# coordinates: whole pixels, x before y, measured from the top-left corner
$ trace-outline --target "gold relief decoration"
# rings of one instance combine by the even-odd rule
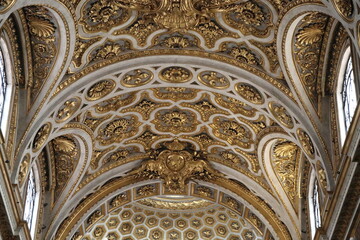
[[[117,111],[122,107],[126,106],[134,102],[136,98],[136,92],[131,92],[133,93],[128,93],[119,95],[115,97],[105,100],[95,106],[95,109],[97,113],[102,113],[100,114],[106,113],[112,111]]]
[[[193,140],[195,142],[200,145],[200,149],[205,150],[207,150],[210,146],[217,145],[224,146],[226,145],[222,142],[216,140],[212,137],[210,135],[207,131],[207,129],[206,127],[202,127],[200,132],[191,136],[184,135],[180,136],[185,139]]]
[[[213,168],[207,160],[203,153],[192,150],[190,144],[175,139],[174,141],[162,143],[163,148],[152,152],[149,157],[150,159],[142,162],[141,166],[131,171],[129,174],[134,175],[140,178],[159,178],[163,180],[167,191],[171,193],[181,193],[185,192],[185,187],[188,182],[193,179],[200,179],[204,180],[219,177],[223,175]]]
[[[97,37],[88,39],[83,39],[85,38],[78,37],[77,41],[76,42],[75,48],[72,60],[75,66],[76,67],[80,67],[82,63],[82,58],[86,50],[93,44],[101,40],[101,37]]]
[[[108,157],[103,160],[103,164],[118,162],[120,162],[124,160],[129,158],[129,157],[134,155],[140,153],[140,149],[138,147],[134,146],[130,146],[125,148],[120,148],[118,149],[114,152],[109,155],[109,157]]]
[[[192,75],[191,71],[185,68],[176,66],[172,66],[174,67],[168,67],[162,70],[161,71],[159,74],[159,78],[164,81],[166,82],[175,83],[181,83],[186,82],[192,79]]]
[[[143,185],[145,186],[140,186],[142,187],[137,188],[135,192],[137,197],[146,197],[151,196],[156,194],[157,190],[157,188],[153,185]]]
[[[241,31],[245,35],[253,35],[257,37],[266,37],[273,26],[271,22],[271,17],[270,10],[260,1],[255,1],[251,0],[249,1],[243,2],[236,5],[233,10],[227,12],[224,17],[225,22],[230,26]]]
[[[220,51],[219,53],[228,55],[229,56],[233,58],[242,63],[256,66],[260,66],[264,63],[260,55],[256,54],[247,47],[247,45],[242,44],[238,44],[231,42],[225,42],[220,45]]]
[[[297,136],[301,144],[302,148],[307,155],[311,158],[313,159],[314,157],[315,151],[313,143],[310,137],[303,129],[299,128],[298,130],[297,128]]]
[[[109,41],[96,48],[89,56],[89,61],[96,61],[107,60],[118,57],[119,56],[130,49],[131,47],[130,43],[126,40],[120,40],[116,42]]]
[[[255,120],[253,120],[251,121],[245,118],[239,117],[238,118],[241,122],[246,124],[257,134],[259,133],[267,127],[266,122],[266,117],[263,115],[259,115],[259,117]]]
[[[226,141],[230,144],[233,145],[233,144],[243,148],[250,148],[251,143],[253,145],[252,134],[250,131],[245,125],[241,124],[234,119],[229,119],[222,117],[217,117],[213,120],[215,121],[209,125],[213,130],[214,135]]]
[[[123,86],[128,87],[138,87],[144,85],[148,83],[152,80],[154,76],[152,72],[150,70],[144,69],[136,69],[126,73],[122,78],[120,82]]]
[[[34,140],[32,146],[33,151],[36,152],[41,149],[44,145],[46,141],[50,134],[51,128],[51,123],[47,123],[43,125],[42,125],[36,134],[34,138]]]
[[[217,72],[211,71],[205,71],[198,74],[198,80],[203,84],[206,86],[217,89],[225,89],[229,87],[230,85],[230,83],[228,79],[222,74]]]
[[[327,191],[327,187],[328,185],[327,180],[326,173],[320,161],[317,161],[316,166],[317,173],[318,177],[317,178],[324,193],[328,192]]]
[[[256,104],[262,104],[264,103],[264,99],[262,95],[256,88],[249,84],[245,83],[237,83],[235,87],[236,92],[243,98],[251,103]]]
[[[99,165],[99,162],[104,155],[113,150],[114,150],[115,147],[110,147],[104,150],[100,150],[95,148],[93,151],[93,152],[91,160],[90,165],[92,169],[97,169]]]
[[[335,8],[340,15],[344,18],[349,21],[350,20],[354,12],[354,8],[353,1],[351,0],[332,0],[333,4],[334,4]]]
[[[101,0],[97,1],[93,0],[89,0],[84,6],[81,10],[81,17],[79,22],[83,27],[85,31],[90,32],[101,32],[99,31],[107,32],[112,28],[120,25],[126,22],[130,17],[130,10],[126,9],[121,6],[118,1],[110,0]]]
[[[268,43],[264,43],[253,40],[249,41],[255,46],[259,48],[264,54],[266,54],[268,60],[269,60],[270,65],[270,69],[274,74],[279,68],[279,59],[277,53],[277,47],[276,42],[274,39],[272,42]],[[284,86],[287,86],[287,84],[285,80],[283,83]]]
[[[59,45],[56,19],[49,10],[44,7],[38,6],[32,6],[24,8],[24,11],[30,36],[32,60],[32,74],[28,82],[28,87],[30,95],[30,99],[32,100],[36,97],[45,81],[48,77],[55,62],[57,51]]]
[[[298,170],[299,147],[294,143],[283,139],[279,140],[274,144],[272,152],[272,166],[275,173],[284,191],[288,196],[295,209],[296,208],[296,204],[298,193],[298,180],[297,182],[298,177],[298,173],[299,169]]]
[[[80,99],[76,97],[68,100],[63,104],[57,112],[55,117],[55,121],[59,123],[63,122],[67,120],[73,116],[76,111],[80,108],[81,103],[81,99]]]
[[[213,21],[209,21],[198,25],[193,29],[196,31],[200,33],[205,38],[205,42],[207,46],[207,47],[211,48],[215,46],[215,42],[221,38],[228,37],[234,38],[238,38],[239,36],[238,34],[230,32],[228,32],[219,25]]]
[[[89,225],[92,225],[103,217],[103,215],[101,211],[99,210],[97,210],[91,214],[87,221],[88,226]]]
[[[131,35],[136,39],[139,46],[144,46],[146,45],[146,41],[149,35],[155,31],[160,29],[152,20],[139,18],[137,21],[126,29],[114,31],[113,35],[127,35],[127,34]]]
[[[93,131],[103,122],[111,117],[111,115],[109,114],[105,116],[99,117],[93,117],[91,112],[88,111],[85,115],[83,122],[86,126],[87,126]]]
[[[107,145],[115,143],[119,143],[123,140],[130,137],[134,136],[138,131],[138,128],[141,124],[138,120],[136,116],[129,115],[119,118],[117,118],[102,126],[99,130],[99,135],[97,136],[97,140],[103,145]]]
[[[107,80],[102,80],[96,83],[89,88],[87,92],[86,98],[89,100],[94,101],[102,98],[112,92],[116,85],[114,81],[109,79],[105,79]]]
[[[248,163],[238,154],[234,152],[231,150],[227,150],[216,147],[218,148],[213,148],[211,152],[219,156],[231,165],[241,166],[245,168],[249,167],[248,166]]]
[[[279,104],[274,102],[271,102],[268,104],[270,111],[275,118],[277,120],[286,127],[291,129],[292,128],[294,127],[294,123],[291,116],[288,112],[283,106]]]
[[[30,156],[28,153],[23,159],[20,165],[19,170],[18,177],[18,181],[20,188],[23,184],[26,176],[27,176],[28,170],[30,166]]]
[[[197,48],[199,41],[197,38],[191,35],[186,35],[178,33],[176,33],[169,36],[170,35],[164,35],[159,37],[154,41],[159,45],[167,48],[176,49],[190,48],[193,47]]]
[[[216,192],[212,189],[208,187],[199,185],[196,185],[194,188],[194,194],[199,196],[202,197],[206,198],[210,198],[214,199]]]
[[[162,134],[160,135],[155,133],[151,131],[150,127],[147,124],[144,128],[144,131],[137,137],[133,139],[126,141],[126,144],[137,143],[143,145],[146,150],[150,149],[152,144],[158,140],[160,139],[172,137],[170,135]]]
[[[219,108],[215,106],[211,103],[210,96],[207,94],[203,94],[200,100],[194,103],[182,103],[181,106],[182,106],[194,109],[198,112],[199,112],[203,121],[208,121],[210,117],[216,114],[227,115],[228,115],[228,112]]]
[[[190,100],[195,98],[197,94],[198,90],[189,88],[179,87],[163,87],[165,88],[160,88],[152,89],[154,93],[155,96],[160,99],[167,100],[169,100],[168,99],[173,101],[176,102],[180,100]]]
[[[66,185],[72,174],[75,169],[77,162],[79,158],[79,148],[76,143],[74,139],[68,135],[64,135],[56,138],[51,141],[53,149],[55,169],[55,181],[54,198],[55,202],[59,197],[63,189]]]
[[[128,198],[127,193],[122,193],[118,195],[113,198],[110,202],[110,207],[112,208],[116,208],[122,205],[127,202],[128,202]]]
[[[295,32],[295,36],[293,48],[293,55],[296,63],[296,67],[299,74],[300,78],[311,101],[317,110],[318,104],[318,99],[321,89],[320,85],[320,79],[318,83],[318,75],[321,52],[325,30],[329,19],[326,15],[319,13],[315,12],[304,17],[297,27],[297,31]]]
[[[139,203],[146,206],[158,209],[179,210],[199,209],[208,207],[214,203],[212,203],[206,200],[202,200],[182,201],[170,202],[172,201],[163,201],[151,198],[145,198],[147,199],[142,199],[137,202]]]
[[[171,104],[167,103],[163,103],[155,102],[151,100],[148,93],[146,92],[145,92],[140,95],[142,95],[142,99],[132,106],[121,110],[122,113],[133,112],[138,112],[142,115],[144,120],[149,120],[150,114],[156,109],[162,107],[168,106]]]
[[[17,0],[0,0],[0,13],[3,13],[7,11],[16,1]]]
[[[71,239],[72,240],[79,240],[83,239],[83,235],[81,233],[77,232],[76,232]]]
[[[216,98],[215,99],[216,102],[223,107],[230,110],[232,113],[237,114],[241,114],[247,117],[254,117],[256,113],[257,110],[246,104],[237,99],[225,96],[221,94],[215,93]]]
[[[196,129],[199,122],[196,118],[196,115],[192,112],[188,110],[182,110],[176,107],[173,108],[161,110],[155,113],[155,119],[150,122],[155,123],[155,128],[160,131],[167,132],[171,132],[175,134],[186,132],[192,132]]]

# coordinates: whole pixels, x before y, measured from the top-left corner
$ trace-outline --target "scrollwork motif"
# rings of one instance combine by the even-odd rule
[[[192,75],[191,71],[185,68],[181,67],[173,66],[175,67],[169,67],[162,70],[159,75],[159,78],[164,81],[174,83],[181,83],[186,82],[192,79]]]
[[[111,80],[101,80],[93,85],[88,89],[86,98],[89,100],[94,101],[102,98],[109,94],[115,87],[115,82]]]

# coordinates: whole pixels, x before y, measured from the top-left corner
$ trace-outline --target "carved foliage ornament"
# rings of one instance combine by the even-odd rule
[[[229,87],[230,85],[230,81],[222,74],[217,72],[211,71],[210,72],[207,71],[199,73],[198,78],[199,81],[206,86],[217,89],[225,89]]]
[[[333,3],[336,9],[342,17],[343,17],[348,20],[350,20],[352,16],[354,11],[354,7],[353,2],[352,0],[333,0]]]
[[[86,7],[82,9],[82,14],[80,22],[83,26],[87,32],[107,31],[111,29],[112,27],[120,25],[126,22],[130,17],[130,13],[129,9],[123,8],[119,1],[113,0],[100,0],[98,1],[90,0],[86,6]]]
[[[144,178],[159,178],[164,180],[164,184],[168,191],[172,193],[184,193],[186,184],[192,179],[200,179],[205,180],[210,178],[214,178],[222,176],[222,174],[213,168],[202,153],[192,150],[187,143],[181,142],[176,139],[172,141],[164,143],[161,149],[153,151],[150,155],[150,159],[144,161],[140,167],[130,172],[129,174]]]
[[[313,143],[310,137],[303,129],[299,128],[297,131],[297,135],[302,147],[304,151],[310,158],[314,158],[315,151]]]
[[[181,83],[186,82],[192,79],[192,73],[188,69],[181,67],[173,66],[175,67],[169,67],[162,70],[159,75],[160,79],[167,82],[176,83]]]
[[[63,122],[67,120],[73,116],[74,114],[79,108],[81,104],[81,99],[76,97],[77,98],[72,98],[66,101],[60,108],[57,113],[55,118],[56,122]]]
[[[53,65],[55,62],[55,58],[57,54],[58,45],[57,34],[57,24],[53,16],[50,11],[43,7],[39,6],[32,6],[30,7],[26,7],[24,10],[30,35],[30,39],[32,47],[33,75],[33,79],[30,79],[28,84],[32,98],[34,98],[37,94],[41,88],[44,82],[48,77]]]
[[[87,96],[85,97],[89,100],[93,100],[92,101],[100,99],[109,94],[115,87],[115,82],[111,80],[104,80],[100,81],[91,86],[87,92]]]
[[[264,103],[264,99],[260,92],[254,87],[252,85],[244,83],[238,83],[235,87],[235,89],[240,96],[251,103],[256,104],[262,104]]]
[[[297,170],[298,172],[297,163],[298,165],[297,158],[297,153],[299,149],[296,144],[285,140],[280,140],[275,144],[274,144],[272,156],[272,162],[273,168],[284,190],[287,194],[293,204],[295,204],[295,200],[297,193],[297,183],[298,175]]]
[[[277,120],[286,127],[288,128],[292,128],[294,127],[294,123],[291,116],[290,115],[286,109],[281,105],[274,102],[270,102],[269,104],[269,108],[271,112],[276,119]]]
[[[33,142],[33,146],[32,147],[34,152],[35,152],[41,149],[45,143],[47,139],[50,134],[51,129],[51,125],[50,123],[46,123],[40,128],[36,134]]]
[[[15,2],[15,0],[0,0],[0,13],[6,12]]]
[[[126,73],[123,77],[120,82],[123,86],[128,87],[138,87],[146,84],[150,82],[153,78],[154,77],[152,72],[146,69],[136,69]]]
[[[307,93],[311,100],[313,104],[317,107],[317,103],[319,91],[318,80],[319,63],[321,54],[320,53],[324,35],[326,27],[328,21],[328,17],[320,13],[315,12],[304,17],[297,27],[298,29],[295,34],[294,49],[293,53],[300,79],[304,86]]]
[[[20,165],[18,176],[18,182],[21,187],[23,185],[26,175],[27,175],[30,164],[30,157],[28,153],[23,159]]]

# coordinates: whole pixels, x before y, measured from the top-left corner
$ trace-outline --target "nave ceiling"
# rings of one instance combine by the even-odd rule
[[[339,140],[335,110],[336,100],[334,96],[339,60],[346,42],[352,41],[359,54],[359,6],[350,0],[314,1],[269,0],[265,1],[211,0],[131,0],[16,1],[0,1],[1,24],[12,47],[16,83],[21,87],[19,97],[25,100],[14,112],[27,111],[24,122],[9,132],[7,153],[11,158],[12,179],[23,193],[30,166],[37,165],[42,192],[37,237],[41,239],[90,239],[113,235],[114,239],[122,237],[161,239],[174,233],[173,239],[208,239],[225,236],[246,239],[298,239],[309,236],[308,216],[304,213],[311,170],[315,170],[321,189],[322,201],[324,205],[335,185],[335,174],[340,165]],[[128,227],[111,227],[109,220],[124,221],[122,214],[127,211],[145,218],[136,223],[136,218],[126,218]],[[214,212],[222,212],[230,222],[219,220]],[[197,219],[204,227],[193,227],[193,219]],[[173,223],[169,228],[163,226],[164,218]],[[234,222],[242,226],[243,231],[231,227]],[[194,213],[188,210],[194,205],[201,209]],[[220,221],[223,225],[216,226],[207,221]]]

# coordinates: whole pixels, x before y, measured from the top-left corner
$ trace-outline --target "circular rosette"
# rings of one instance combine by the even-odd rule
[[[165,68],[160,72],[159,77],[162,80],[166,82],[175,83],[181,83],[186,82],[192,79],[192,75],[191,71],[185,68],[177,66],[172,66],[174,67],[169,67]]]
[[[264,98],[260,92],[256,88],[249,84],[245,83],[237,83],[235,87],[236,90],[239,95],[246,100],[251,103],[259,105],[264,103]]]
[[[51,123],[47,123],[43,125],[42,126],[38,131],[35,136],[32,147],[34,152],[36,152],[40,150],[43,147],[47,140],[50,134],[51,130]]]
[[[274,102],[270,102],[269,105],[269,107],[270,111],[275,118],[277,120],[283,125],[288,128],[290,128],[290,129],[294,127],[294,123],[292,118],[290,114],[288,112],[283,106],[279,104]]]
[[[80,99],[76,97],[68,100],[60,107],[56,114],[55,119],[56,122],[60,123],[65,121],[72,117],[74,114],[79,108],[81,104],[81,99]]]
[[[310,137],[303,129],[299,128],[298,130],[297,128],[297,136],[301,144],[302,148],[307,155],[311,158],[313,159],[315,154],[315,149],[312,141]]]
[[[206,86],[217,89],[225,89],[229,87],[230,85],[230,83],[228,79],[222,74],[217,72],[211,71],[204,71],[200,73],[199,72],[198,79],[199,81]]]
[[[126,73],[120,81],[121,84],[125,87],[130,87],[130,88],[134,87],[138,87],[146,84],[150,82],[153,78],[153,74],[150,70],[144,69],[136,69]]]
[[[101,80],[90,87],[87,92],[86,97],[87,100],[94,101],[102,98],[112,92],[115,87],[116,83],[112,80]]]

